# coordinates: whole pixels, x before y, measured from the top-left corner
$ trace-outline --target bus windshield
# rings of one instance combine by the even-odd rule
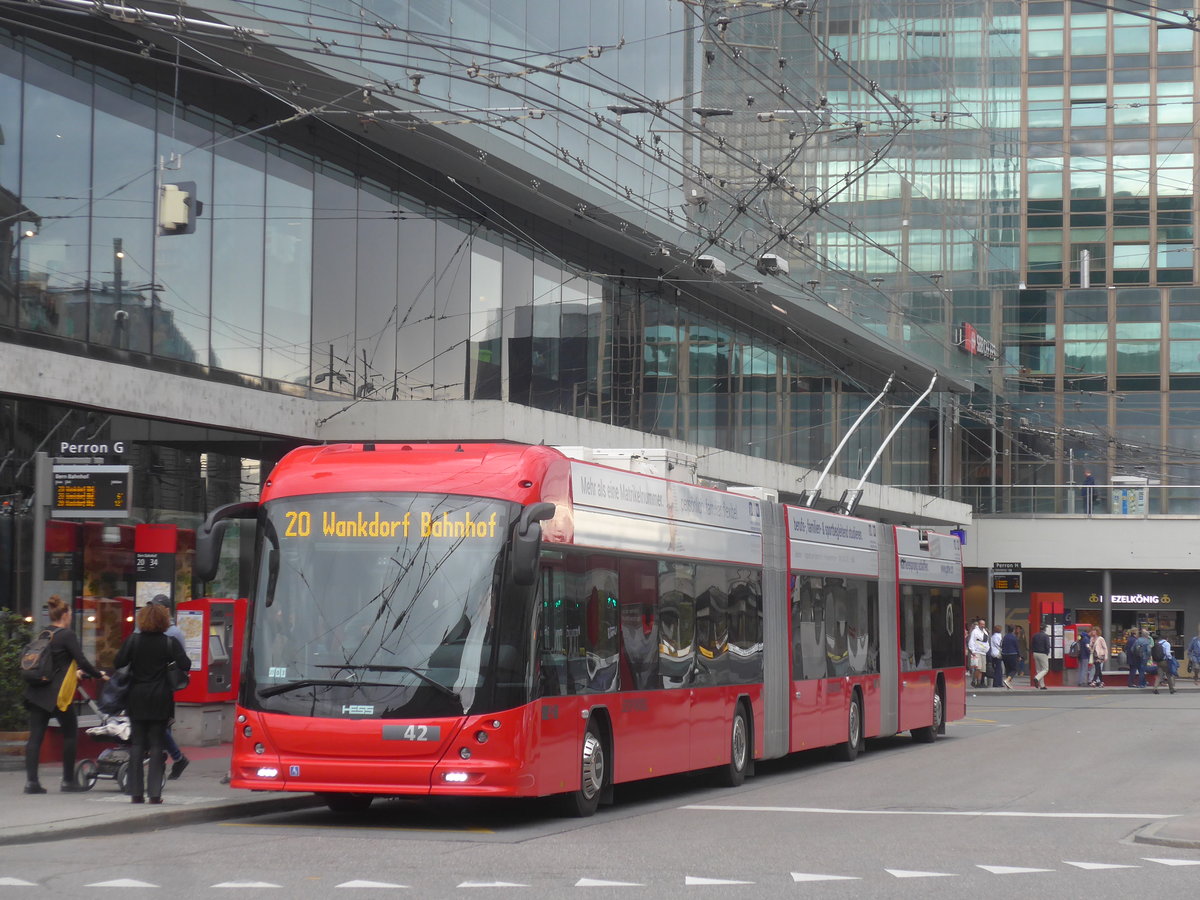
[[[241,701],[250,708],[296,715],[354,718],[399,718],[462,715],[490,704],[496,663],[520,671],[515,647],[494,648],[508,522],[519,508],[515,504],[487,499],[425,493],[419,494],[332,494],[278,499],[260,510],[260,567],[253,607],[251,651]]]

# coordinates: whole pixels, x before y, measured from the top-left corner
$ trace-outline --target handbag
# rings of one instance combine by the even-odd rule
[[[188,672],[179,668],[173,660],[167,663],[167,679],[173,691],[178,691],[187,687],[190,680]]]
[[[130,667],[126,666],[115,671],[107,682],[103,685],[98,703],[98,708],[107,715],[119,715],[125,710],[132,681]]]

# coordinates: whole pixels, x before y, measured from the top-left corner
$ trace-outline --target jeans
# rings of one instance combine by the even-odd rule
[[[165,771],[165,765],[163,757],[164,747],[164,736],[167,729],[167,720],[131,720],[130,769],[129,782],[131,795],[135,797],[141,796],[145,793],[152,798],[161,797]],[[142,759],[149,753],[149,766],[146,779],[149,783],[144,784]]]
[[[1078,686],[1085,686],[1090,682],[1091,668],[1090,662],[1080,657],[1079,662]]]
[[[174,762],[178,762],[184,756],[173,736],[171,728],[169,727],[165,730],[163,744],[164,748],[167,753]]]
[[[1142,667],[1140,662],[1130,660],[1129,665],[1128,687],[1144,687],[1146,683]]]
[[[43,740],[51,718],[55,718],[59,724],[63,739],[63,782],[73,782],[77,750],[77,718],[73,706],[64,711],[56,710],[52,713],[31,704],[26,704],[29,715],[29,728],[30,734],[26,744],[25,755],[25,762],[27,781],[38,782],[38,764]]]

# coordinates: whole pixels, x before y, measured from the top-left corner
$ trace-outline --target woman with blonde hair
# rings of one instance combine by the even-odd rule
[[[39,780],[38,767],[42,743],[51,718],[58,722],[63,740],[62,779],[60,789],[66,793],[85,790],[76,783],[74,770],[76,761],[78,724],[73,704],[78,670],[94,678],[108,678],[86,658],[76,634],[71,628],[72,610],[58,595],[52,595],[48,602],[50,642],[48,651],[51,655],[53,675],[45,684],[26,684],[23,701],[29,714],[29,737],[26,744],[25,757],[27,780],[24,789],[25,794],[46,794]]]
[[[130,687],[125,709],[131,725],[130,767],[130,790],[132,803],[143,803],[146,791],[152,804],[160,804],[165,769],[164,746],[166,729],[174,714],[173,688],[170,679],[169,669],[173,666],[184,672],[190,671],[191,663],[179,642],[166,636],[165,632],[170,625],[170,614],[164,606],[153,603],[140,610],[137,616],[138,631],[125,640],[115,660],[116,668],[130,666]],[[149,758],[148,783],[144,784],[143,768],[140,762],[148,752]]]

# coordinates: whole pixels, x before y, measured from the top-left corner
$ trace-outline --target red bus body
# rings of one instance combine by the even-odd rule
[[[550,447],[501,444],[411,444],[309,446],[293,451],[277,465],[263,489],[259,509],[286,503],[284,529],[311,515],[314,542],[321,527],[366,535],[371,516],[339,527],[348,516],[320,515],[342,495],[419,494],[488,499],[525,507],[547,500],[557,505],[554,517],[542,523],[540,580],[531,588],[530,663],[538,672],[525,702],[476,714],[381,718],[349,702],[332,715],[272,712],[260,708],[284,697],[292,677],[296,705],[350,674],[325,663],[331,681],[304,682],[276,660],[246,661],[237,711],[230,782],[236,788],[382,796],[410,795],[541,796],[580,790],[582,747],[591,722],[604,739],[608,784],[730,764],[732,722],[737,711],[747,712],[753,760],[824,746],[841,746],[852,759],[862,742],[850,739],[855,703],[862,738],[910,732],[927,741],[965,713],[961,558],[956,538],[829,514],[575,460]],[[267,609],[261,582],[252,605],[248,644],[267,654],[252,636],[269,615],[288,615],[293,598],[277,594]],[[391,628],[398,628],[439,598],[419,595]],[[256,694],[252,664],[281,685]],[[579,617],[552,620],[561,596]],[[468,530],[486,531],[487,520],[466,515]],[[303,542],[283,539],[284,553]]]

